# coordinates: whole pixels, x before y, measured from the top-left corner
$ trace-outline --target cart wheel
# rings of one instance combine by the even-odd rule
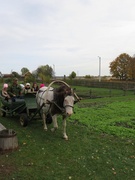
[[[26,127],[28,124],[28,117],[26,113],[24,113],[20,115],[20,122],[21,126]]]

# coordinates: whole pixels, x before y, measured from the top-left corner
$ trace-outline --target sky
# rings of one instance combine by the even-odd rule
[[[110,75],[109,64],[114,60],[122,53],[126,53],[132,57],[135,53],[135,0],[0,0],[0,73],[9,73],[15,71],[21,74],[21,69],[25,67],[31,72],[41,66],[48,65],[52,67],[56,76],[68,76],[73,70],[77,76],[83,76],[87,75],[94,76],[98,76],[100,70],[101,76],[106,76]],[[101,67],[100,64],[100,58],[101,60]]]

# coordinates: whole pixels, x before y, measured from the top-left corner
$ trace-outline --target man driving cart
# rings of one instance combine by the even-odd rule
[[[18,79],[17,78],[13,78],[13,80],[12,84],[8,87],[7,91],[11,98],[13,102],[14,102],[16,98],[22,98],[22,89],[20,85],[18,83]]]

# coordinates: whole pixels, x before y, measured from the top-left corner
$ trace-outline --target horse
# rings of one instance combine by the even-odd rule
[[[68,141],[68,137],[66,133],[66,119],[73,114],[73,110],[74,104],[75,103],[79,101],[79,99],[75,93],[73,91],[68,85],[64,83],[64,85],[59,86],[61,87],[55,88],[51,87],[51,85],[47,87],[45,86],[40,88],[37,93],[36,96],[36,100],[38,108],[40,108],[44,126],[44,130],[48,131],[47,130],[47,121],[48,117],[52,120],[53,124],[53,128],[50,130],[53,132],[57,130],[58,129],[57,116],[57,115],[61,115],[62,116],[63,124],[63,138]]]

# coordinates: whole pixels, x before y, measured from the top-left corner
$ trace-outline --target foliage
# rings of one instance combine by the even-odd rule
[[[35,76],[34,78],[33,74],[29,73],[27,76],[26,75],[24,80],[27,84],[27,82],[34,82],[35,80]]]
[[[115,60],[110,63],[110,73],[111,73],[113,77],[120,78],[120,80],[134,79],[135,77],[135,58],[131,58],[128,54],[124,53],[120,55],[119,55]]]
[[[29,72],[29,69],[25,67],[24,66],[21,70],[22,75],[23,75],[28,72]]]
[[[87,75],[84,77],[90,79],[92,77],[89,75]]]
[[[3,82],[8,84],[12,82],[12,79],[10,78],[6,78],[3,80],[5,81]]]
[[[13,71],[12,73],[12,77],[16,77],[19,78],[20,76],[17,72]]]
[[[130,68],[129,75],[130,79],[135,80],[135,57],[131,57],[133,58],[130,58]]]
[[[37,68],[36,73],[37,71],[37,76],[41,79],[42,83],[47,82],[45,81],[49,81],[47,80],[53,77],[53,70],[51,66],[47,65],[44,66],[41,66]]]
[[[73,70],[69,76],[70,79],[74,79],[76,76],[76,74]]]

